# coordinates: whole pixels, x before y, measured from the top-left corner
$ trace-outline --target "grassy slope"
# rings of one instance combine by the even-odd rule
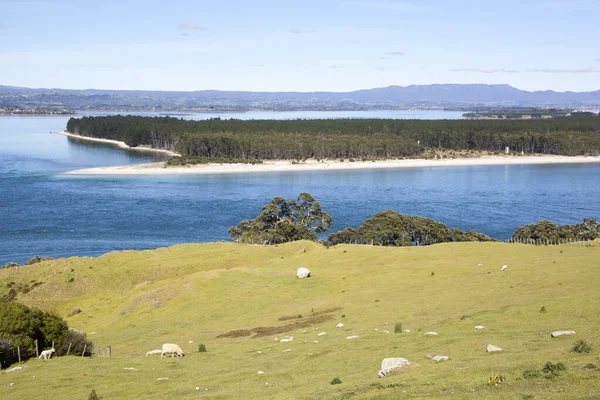
[[[0,374],[0,399],[33,398],[46,386],[54,399],[85,399],[93,387],[103,398],[198,398],[197,385],[203,398],[413,398],[437,396],[448,398],[556,398],[590,399],[600,393],[600,372],[584,370],[583,365],[593,362],[600,366],[597,349],[600,344],[600,247],[537,247],[496,243],[446,244],[420,248],[385,248],[362,246],[339,246],[328,249],[308,241],[272,247],[244,246],[227,243],[176,246],[152,251],[110,253],[98,258],[73,258],[56,260],[29,267],[0,270],[0,295],[5,294],[7,282],[45,282],[28,294],[19,296],[19,301],[65,315],[77,306],[84,312],[67,319],[70,326],[89,332],[98,350],[111,344],[114,357],[86,359],[75,357],[28,361],[26,370]],[[340,306],[332,321],[289,333],[296,339],[286,345],[275,341],[273,336],[217,339],[216,335],[233,329],[283,325],[277,318]],[[562,361],[569,369],[558,379],[520,379],[523,369],[540,368],[547,361]],[[551,330],[576,329],[577,337],[597,344],[594,354],[584,355],[569,353],[574,337],[549,338]],[[377,373],[383,357],[404,357],[414,362],[414,367],[378,380]],[[159,348],[163,342],[179,343],[187,357],[162,360],[157,356],[145,356],[146,351]],[[495,388],[486,385],[492,369],[506,376],[509,382]],[[295,270],[306,265],[315,276],[307,280],[296,280]],[[425,356],[432,353],[450,356],[450,361],[437,364]],[[500,354],[486,354],[485,348],[490,343],[506,349]],[[412,333],[394,334],[394,323],[399,321]],[[336,375],[344,382],[340,386],[328,384]],[[208,353],[195,352],[201,342],[208,348]],[[439,337],[423,336],[424,331],[438,331]],[[472,328],[479,323],[487,327],[480,332]],[[389,388],[376,388],[371,384],[393,385]],[[346,336],[357,334],[360,338],[346,341]],[[500,272],[501,265],[508,264],[508,272]],[[125,371],[124,367],[135,367],[138,371]],[[538,313],[543,304],[549,312]],[[345,328],[334,328],[342,320]],[[461,321],[463,314],[473,315]],[[316,337],[323,330],[328,335]]]

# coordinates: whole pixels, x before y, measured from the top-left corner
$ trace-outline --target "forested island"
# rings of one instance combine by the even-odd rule
[[[218,118],[200,121],[193,121],[170,117],[146,117],[129,115],[71,118],[67,124],[67,132],[82,136],[122,141],[132,147],[145,146],[177,152],[184,157],[197,157],[211,159],[259,160],[346,159],[370,160],[400,158],[422,158],[432,150],[469,151],[504,153],[507,146],[514,153],[569,155],[600,155],[600,117],[558,118],[542,120],[421,120],[365,119],[277,120],[225,120]]]

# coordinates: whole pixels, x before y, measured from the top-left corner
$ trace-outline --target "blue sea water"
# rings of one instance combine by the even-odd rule
[[[35,254],[62,257],[77,255],[96,256],[113,250],[157,248],[178,243],[229,240],[227,229],[244,219],[253,218],[273,196],[292,198],[304,190],[313,194],[334,219],[333,231],[349,226],[355,227],[378,211],[390,209],[403,213],[430,217],[463,230],[477,230],[499,239],[507,239],[519,225],[547,219],[560,223],[576,223],[587,217],[600,218],[600,164],[590,164],[415,168],[393,170],[323,171],[225,175],[109,177],[59,175],[65,171],[88,167],[150,162],[160,160],[162,156],[116,149],[110,146],[84,143],[53,133],[64,129],[68,117],[59,116],[21,117],[0,117],[0,265],[10,261],[22,263]],[[458,113],[411,111],[324,113],[311,112],[227,114],[226,118],[317,118],[333,117],[428,118],[461,117]],[[197,119],[213,117],[219,114],[188,114],[183,117]]]

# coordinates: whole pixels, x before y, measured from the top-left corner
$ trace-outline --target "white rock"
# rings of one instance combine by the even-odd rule
[[[20,366],[18,367],[14,367],[5,371],[6,373],[7,371],[7,373],[16,371],[21,370],[27,368],[27,366]]]
[[[359,338],[359,335],[354,335],[346,337],[346,339],[351,340],[349,339],[354,339]]]
[[[551,333],[551,337],[556,337],[564,335],[575,335],[576,333],[575,331],[569,330],[565,330],[561,331],[556,331]]]
[[[262,351],[257,351],[256,354],[262,354]]]
[[[508,265],[503,265],[501,269],[501,271],[506,271],[508,267],[506,266]]]
[[[484,326],[480,325],[476,326],[473,328],[479,330],[484,329]]]
[[[439,334],[436,332],[427,332],[423,335],[437,336]]]
[[[273,340],[278,341],[279,339],[277,337]]]
[[[482,265],[484,264],[478,263],[479,268],[480,266],[484,266]]]
[[[313,343],[320,343],[316,340],[314,340]]]
[[[194,388],[198,391],[201,389],[198,387]]]
[[[374,331],[379,331],[379,329],[377,328],[375,328]]]
[[[318,336],[322,336],[326,335],[326,332],[321,332],[316,335]]]
[[[259,371],[256,373],[261,375],[265,373],[262,371]]]
[[[192,344],[194,342],[190,340],[190,341],[187,342],[190,344]]]
[[[152,350],[147,352],[146,355],[147,356],[149,355],[160,354],[162,353],[162,349],[155,349],[157,350]]]
[[[438,362],[442,361],[446,361],[450,358],[448,356],[434,355],[436,356],[432,357],[432,360]]]
[[[336,328],[340,328],[344,327],[344,324],[340,322],[340,324],[339,322],[336,326]]]
[[[378,376],[381,378],[386,375],[390,372],[394,370],[398,370],[408,365],[411,365],[411,362],[404,358],[385,358],[382,362],[380,372],[379,370]]]
[[[285,339],[281,339],[280,342],[281,343],[288,343],[293,341],[293,338],[283,338]]]
[[[490,353],[494,352],[498,352],[502,351],[502,348],[489,344],[487,347],[487,348],[486,352]]]
[[[282,353],[290,352],[293,350],[289,349],[285,349],[287,350],[282,351]]]
[[[307,268],[302,267],[297,270],[297,278],[298,278],[302,279],[311,277],[310,272]]]
[[[390,334],[390,331],[386,330],[382,330],[381,332],[385,333]]]
[[[14,385],[16,383],[12,382],[4,386],[9,386],[9,387]]]
[[[170,379],[165,377],[163,378],[158,378],[155,380],[160,381],[166,380]]]
[[[133,367],[127,367],[122,369],[127,370],[136,371],[137,369]]]
[[[411,333],[411,330],[403,330],[403,332],[407,333]]]
[[[303,330],[302,333],[307,333],[307,330]]]

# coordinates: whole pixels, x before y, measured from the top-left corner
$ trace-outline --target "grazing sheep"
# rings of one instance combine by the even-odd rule
[[[152,350],[147,352],[146,355],[147,357],[148,355],[161,354],[162,352],[162,350],[160,349],[155,349],[157,350]]]
[[[502,266],[501,271],[503,272],[507,270],[507,265],[503,265],[505,266]]]
[[[47,359],[51,358],[52,354],[56,351],[54,348],[49,349],[51,350],[46,350],[42,351],[39,357],[38,358],[40,359],[45,358],[43,359]]]
[[[171,354],[173,358],[176,354],[179,358],[184,356],[184,354],[182,350],[178,345],[174,344],[163,344],[162,347],[161,358],[165,357],[165,355]]]

